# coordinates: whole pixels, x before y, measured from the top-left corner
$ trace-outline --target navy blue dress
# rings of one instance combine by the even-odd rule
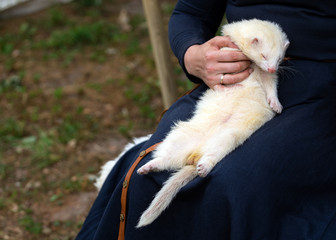
[[[225,11],[229,22],[241,19],[258,18],[277,22],[284,28],[291,42],[288,54],[292,59],[282,64],[291,70],[280,73],[279,88],[279,98],[284,108],[283,112],[260,128],[243,144],[217,164],[207,177],[195,179],[183,188],[166,211],[150,225],[140,229],[135,228],[140,215],[148,206],[166,179],[170,176],[169,172],[150,173],[144,176],[133,174],[127,183],[127,205],[121,203],[125,176],[142,151],[161,141],[176,121],[190,119],[197,100],[208,87],[202,84],[192,92],[178,100],[166,113],[158,126],[157,130],[149,140],[134,147],[122,157],[111,172],[91,209],[87,218],[76,240],[89,239],[102,240],[106,239],[147,240],[197,239],[252,240],[336,240],[336,62],[336,4],[335,0],[325,1],[288,0],[276,1],[232,0],[227,2],[218,0],[179,0],[169,24],[169,36],[172,48],[184,69],[183,58],[186,49],[191,45],[204,42],[214,36]],[[152,158],[150,153],[141,158],[134,171]],[[201,83],[201,80],[186,73],[191,80]],[[121,235],[119,229],[123,224],[125,229]]]

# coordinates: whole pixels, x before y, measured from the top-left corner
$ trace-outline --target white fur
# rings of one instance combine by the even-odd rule
[[[256,63],[260,67],[267,72],[269,68],[277,69],[284,56],[286,48],[290,45],[286,35],[282,30],[278,24],[267,21],[264,21],[256,19],[246,20],[222,26],[222,34],[230,37],[233,42],[237,45],[242,52]],[[251,45],[258,51],[249,51]]]
[[[142,215],[137,227],[141,227],[149,224],[155,220],[167,207],[181,188],[196,176],[205,177],[219,161],[241,144],[265,123],[274,117],[275,113],[281,113],[282,107],[277,96],[277,77],[276,72],[289,43],[286,36],[277,24],[254,19],[225,25],[223,29],[223,34],[228,35],[241,51],[253,61],[252,67],[254,71],[247,79],[240,83],[229,87],[219,87],[214,90],[210,89],[206,91],[197,104],[194,115],[190,120],[178,122],[164,140],[153,153],[153,159],[139,169],[138,174],[146,174],[151,171],[178,170],[164,185],[158,193],[149,207]]]
[[[194,166],[187,165],[177,172],[165,182],[163,187],[158,193],[146,211],[142,215],[137,226],[138,228],[147,225],[151,223],[160,215],[163,210],[167,208],[171,201],[168,201],[165,199],[167,196],[161,193],[169,193],[174,196],[177,194],[180,189],[197,176],[197,172],[195,170]]]
[[[97,178],[94,184],[99,192],[104,183],[107,177],[111,171],[114,166],[121,157],[122,156],[129,150],[136,145],[140,143],[148,140],[151,136],[151,135],[141,137],[132,139],[132,141],[126,145],[121,153],[114,159],[107,162],[102,166]]]

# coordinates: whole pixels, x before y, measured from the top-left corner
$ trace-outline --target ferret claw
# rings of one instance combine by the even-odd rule
[[[269,97],[268,102],[270,106],[275,112],[279,114],[281,113],[283,108],[281,104],[277,98],[270,98]]]
[[[138,169],[137,172],[140,176],[141,175],[147,174],[152,171],[153,171],[154,168],[153,167],[151,164],[145,164],[145,165]]]
[[[197,166],[197,172],[200,177],[206,177],[211,170],[211,167],[207,164],[203,163],[199,163]]]

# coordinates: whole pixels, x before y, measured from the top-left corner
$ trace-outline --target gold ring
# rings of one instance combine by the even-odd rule
[[[223,85],[224,85],[223,78],[224,80],[224,75],[226,74],[222,73],[220,77],[220,84]]]

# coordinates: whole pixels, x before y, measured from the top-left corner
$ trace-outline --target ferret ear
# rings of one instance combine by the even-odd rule
[[[258,38],[254,38],[251,42],[252,45],[258,45],[259,43],[259,39]]]
[[[284,49],[286,50],[289,46],[290,42],[287,40],[284,45]]]

